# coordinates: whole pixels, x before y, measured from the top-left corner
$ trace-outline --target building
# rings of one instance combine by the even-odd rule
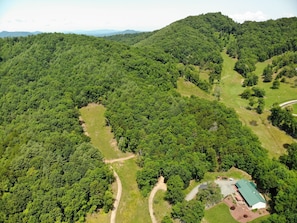
[[[254,183],[243,179],[241,179],[235,184],[239,192],[245,201],[251,209],[257,209],[266,208],[266,202],[263,196],[257,191],[256,186]]]

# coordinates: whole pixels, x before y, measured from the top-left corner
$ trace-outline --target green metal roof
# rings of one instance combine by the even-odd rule
[[[261,196],[259,192],[257,191],[256,186],[253,182],[250,182],[246,180],[242,179],[237,182],[236,185],[240,193],[246,201],[250,207],[260,202],[266,203],[265,199]]]

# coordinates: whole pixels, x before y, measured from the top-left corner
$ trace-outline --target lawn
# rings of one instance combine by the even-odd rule
[[[205,211],[205,217],[204,215],[205,220],[209,223],[238,223],[230,214],[228,206],[225,203],[221,203]]]
[[[204,221],[202,222],[213,223],[227,223],[225,222],[232,223],[237,223],[239,222],[235,220],[230,213],[228,206],[224,203],[219,203],[219,204],[205,211]],[[249,222],[250,223],[261,223],[261,222],[269,217],[269,215],[265,215],[267,216],[260,217]]]

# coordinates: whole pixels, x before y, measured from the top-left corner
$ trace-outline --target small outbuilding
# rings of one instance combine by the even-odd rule
[[[266,208],[266,202],[263,196],[257,191],[256,186],[254,183],[243,179],[241,179],[235,184],[239,192],[245,201],[251,209],[257,209]]]

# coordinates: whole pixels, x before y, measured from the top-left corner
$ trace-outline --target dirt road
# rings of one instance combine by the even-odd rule
[[[133,154],[127,157],[120,158],[109,160],[104,160],[105,163],[109,163],[109,164],[117,162],[120,162],[131,159],[135,157],[135,154]]]
[[[117,194],[116,198],[114,202],[114,207],[111,213],[111,216],[110,223],[115,223],[116,221],[116,215],[119,204],[121,198],[122,192],[122,184],[120,179],[117,173],[114,170],[114,175],[116,179],[117,185]]]
[[[162,190],[166,191],[167,190],[167,186],[164,182],[164,177],[161,176],[158,181],[158,182],[153,189],[150,194],[149,199],[149,212],[151,217],[152,223],[157,223],[157,221],[154,215],[153,206],[153,200],[155,195],[158,190]]]
[[[119,204],[122,194],[122,184],[120,179],[118,175],[115,171],[114,172],[113,170],[117,185],[117,194],[116,198],[114,202],[114,207],[111,213],[111,216],[110,223],[116,223],[116,216]],[[116,162],[121,162],[130,159],[134,158],[135,156],[134,154],[130,155],[131,156],[116,159],[108,160],[103,161],[110,164]]]

